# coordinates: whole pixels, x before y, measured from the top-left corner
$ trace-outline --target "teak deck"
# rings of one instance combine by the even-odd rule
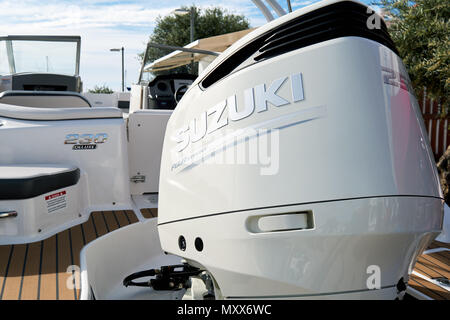
[[[45,240],[29,244],[0,246],[0,300],[77,300],[80,296],[80,291],[73,283],[75,278],[79,284],[80,252],[84,245],[105,234],[124,226],[137,222],[139,218],[131,211],[106,211],[92,213],[88,221],[82,224],[59,233]]]
[[[414,272],[423,276],[421,277],[415,274],[412,274],[408,283],[408,286],[416,290],[421,294],[429,298],[437,300],[450,300],[450,292],[444,288],[424,279],[424,277],[430,279],[443,278],[450,279],[450,245],[442,242],[434,241],[424,253],[419,257],[414,269]],[[429,250],[435,251],[437,248],[437,252],[426,252]]]
[[[78,300],[80,296],[79,286],[73,286],[74,281],[79,284],[80,252],[84,245],[107,233],[127,225],[138,222],[136,215],[131,211],[106,211],[92,213],[88,221],[82,224],[59,233],[48,239],[35,243],[19,245],[0,246],[0,300]],[[414,271],[430,279],[442,277],[450,279],[450,251],[443,249],[437,252],[429,252],[420,256],[416,264]],[[443,288],[412,273],[409,283],[409,287],[432,299],[450,300],[450,292]],[[157,217],[157,209],[142,209],[141,212],[145,219]],[[450,245],[434,241],[429,249],[445,248],[450,249]]]

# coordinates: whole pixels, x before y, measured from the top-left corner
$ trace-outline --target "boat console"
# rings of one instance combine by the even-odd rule
[[[66,91],[75,92],[81,92],[82,86],[81,80],[79,76],[48,73],[33,73],[28,72],[22,73],[1,76],[2,90],[13,90],[36,91],[45,91],[68,92]]]
[[[148,105],[148,109],[166,109],[173,110],[183,95],[187,90],[189,86],[193,83],[197,76],[188,74],[172,74],[170,75],[161,75],[154,78],[148,85],[149,90],[148,95],[149,100]]]
[[[81,38],[78,36],[40,36],[18,35],[12,35],[8,36],[0,37],[0,92],[9,90],[32,91],[68,91],[81,93],[82,89],[82,83],[79,76],[80,60],[80,50]]]

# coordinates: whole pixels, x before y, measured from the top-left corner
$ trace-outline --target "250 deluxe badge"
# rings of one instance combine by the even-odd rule
[[[95,135],[93,134],[70,134],[66,135],[66,139],[63,144],[73,145],[72,150],[91,150],[96,149],[98,144],[101,144],[106,142],[109,136],[105,133],[100,133]]]

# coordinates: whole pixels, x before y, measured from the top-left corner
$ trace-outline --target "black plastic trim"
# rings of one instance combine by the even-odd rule
[[[266,39],[263,46],[259,49],[259,53],[253,58],[257,61],[275,56],[314,44],[337,38],[354,36],[369,39],[377,42],[386,46],[397,53],[395,46],[389,35],[385,23],[380,19],[380,28],[369,29],[367,23],[371,15],[366,10],[364,6],[351,2],[343,2],[319,9],[297,18],[280,28],[275,29],[272,35]]]
[[[367,13],[367,6],[349,1],[345,1],[332,4],[304,14],[270,30],[256,38],[227,58],[206,76],[201,82],[201,88],[207,88],[216,82],[236,71],[238,67],[246,68],[240,65],[253,56],[253,61],[249,61],[249,65],[295,50],[333,39],[345,37],[359,37],[369,39],[384,45],[397,54],[399,53],[389,35],[384,21],[380,18],[380,29],[371,29],[367,28],[367,22],[372,13]]]
[[[0,179],[0,200],[16,200],[27,199],[42,195],[52,191],[71,186],[77,184],[80,178],[80,171],[77,167],[69,171],[50,175],[44,175],[30,178],[10,179]]]

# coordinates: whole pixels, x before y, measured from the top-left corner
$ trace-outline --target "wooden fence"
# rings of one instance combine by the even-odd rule
[[[440,102],[428,97],[427,98],[427,93],[425,88],[420,95],[417,97],[423,116],[425,126],[427,130],[433,152],[436,160],[440,158],[450,144],[450,133],[449,129],[450,121],[450,116],[448,110],[445,110],[445,117],[442,116],[443,111]]]

